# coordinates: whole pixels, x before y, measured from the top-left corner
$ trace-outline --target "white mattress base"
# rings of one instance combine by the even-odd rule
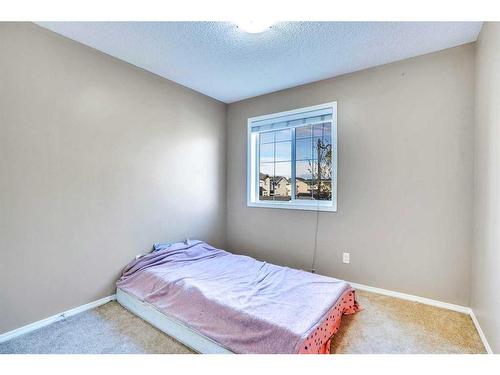
[[[205,354],[231,354],[233,353],[218,343],[181,323],[175,319],[170,317],[156,309],[153,305],[139,300],[139,299],[117,288],[116,297],[118,302],[128,310],[175,339],[197,352]]]

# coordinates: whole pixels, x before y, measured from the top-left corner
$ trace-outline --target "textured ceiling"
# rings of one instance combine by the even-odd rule
[[[277,23],[268,31],[258,34],[245,33],[229,22],[40,22],[39,25],[212,97],[227,103],[403,59],[475,41],[482,26],[482,22],[287,22]]]

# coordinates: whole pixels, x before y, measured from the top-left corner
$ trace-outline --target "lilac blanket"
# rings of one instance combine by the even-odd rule
[[[343,293],[351,287],[346,282],[331,278],[255,260],[246,256],[235,255],[213,247],[201,241],[190,241],[186,243],[176,243],[166,249],[145,255],[129,264],[117,284],[120,289],[154,306],[163,313],[179,321],[236,353],[297,353],[301,343],[318,324]]]

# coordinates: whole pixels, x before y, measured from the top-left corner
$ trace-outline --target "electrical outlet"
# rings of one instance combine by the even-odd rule
[[[348,264],[350,263],[350,253],[344,252],[343,255],[343,263]]]

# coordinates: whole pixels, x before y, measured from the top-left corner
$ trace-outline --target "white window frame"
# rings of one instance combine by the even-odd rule
[[[337,212],[337,150],[338,146],[337,137],[337,102],[331,102],[318,105],[282,112],[249,118],[247,124],[247,207],[262,207],[267,208],[290,209]],[[332,169],[331,173],[332,179],[332,199],[328,201],[312,200],[304,200],[294,199],[295,184],[292,184],[292,199],[289,201],[259,201],[259,176],[258,149],[258,138],[257,133],[251,131],[255,122],[279,117],[296,115],[312,111],[332,108],[331,130],[332,128]],[[292,164],[295,164],[295,144],[292,148]],[[293,172],[296,168],[292,167],[292,179],[296,178]],[[296,141],[292,138],[292,142]]]

